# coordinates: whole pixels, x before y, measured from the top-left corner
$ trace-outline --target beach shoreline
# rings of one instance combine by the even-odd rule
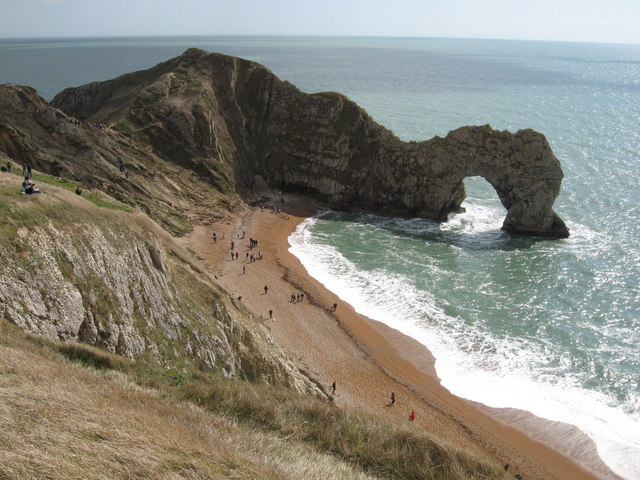
[[[454,396],[440,384],[436,374],[433,357],[424,345],[384,324],[361,315],[309,274],[299,260],[289,250],[288,240],[299,224],[318,211],[318,206],[303,197],[286,195],[283,207],[288,213],[250,208],[216,225],[197,227],[185,240],[217,278],[220,284],[234,296],[242,296],[245,306],[262,318],[272,335],[300,370],[319,381],[338,407],[360,410],[371,414],[407,419],[411,410],[417,413],[416,424],[426,429],[439,441],[509,465],[509,471],[529,480],[620,479],[598,459],[593,443],[574,427],[541,420],[528,413],[510,409],[494,409]],[[544,433],[570,432],[582,442],[582,450],[589,452],[585,468],[558,450],[561,446],[548,441]],[[230,241],[235,243],[240,259],[230,260]],[[245,255],[263,252],[264,260],[252,262]],[[259,239],[256,249],[248,249],[249,238]],[[305,293],[304,301],[291,301],[291,295]],[[393,390],[398,400],[391,406],[390,395]],[[536,435],[524,435],[523,430],[530,432],[535,424]],[[217,243],[211,241],[212,231],[217,233]],[[334,313],[329,307],[335,303],[339,306]],[[336,382],[336,393],[332,395],[332,382]],[[269,286],[269,293],[264,295],[263,286]]]

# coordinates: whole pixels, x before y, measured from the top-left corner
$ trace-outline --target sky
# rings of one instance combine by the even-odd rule
[[[514,39],[625,43],[640,44],[640,0],[293,0],[0,0],[0,38],[125,36],[172,35],[309,35],[435,37]]]

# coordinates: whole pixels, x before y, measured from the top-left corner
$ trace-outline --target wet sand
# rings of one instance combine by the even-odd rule
[[[521,474],[525,480],[588,480],[617,478],[593,455],[589,456],[588,471],[549,445],[536,440],[504,422],[513,422],[526,432],[535,423],[538,433],[535,438],[544,438],[545,423],[524,412],[506,409],[497,411],[454,396],[441,386],[435,372],[433,357],[422,344],[379,322],[364,317],[309,275],[296,257],[289,253],[288,239],[299,223],[317,210],[308,199],[287,195],[283,207],[291,214],[273,213],[269,210],[247,209],[224,222],[198,227],[184,240],[221,284],[234,296],[242,295],[245,306],[263,319],[275,339],[299,368],[319,382],[338,406],[407,420],[411,410],[417,413],[416,423],[442,442],[495,459],[503,465],[510,464],[509,472]],[[549,436],[564,436],[565,426],[554,424]],[[252,262],[246,260],[246,253],[257,255],[261,250],[265,258]],[[230,241],[239,253],[239,260],[230,260]],[[290,295],[304,293],[304,300],[292,302]],[[258,246],[250,251],[249,238],[258,239]],[[397,402],[390,406],[390,392],[395,392]],[[329,311],[334,302],[338,304],[336,312]],[[332,395],[332,382],[336,382],[336,392]],[[213,231],[217,237],[216,244],[211,241]],[[269,318],[269,310],[273,310],[273,318]]]

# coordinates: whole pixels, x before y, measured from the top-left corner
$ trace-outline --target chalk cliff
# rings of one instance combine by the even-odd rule
[[[513,133],[496,131],[487,126],[459,128],[443,138],[438,137],[422,142],[402,142],[349,99],[337,93],[306,94],[257,63],[191,48],[182,55],[146,71],[133,73],[111,80],[62,91],[51,104],[76,118],[115,124],[115,129],[132,137],[148,141],[154,154],[167,161],[177,163],[198,173],[202,179],[220,189],[252,190],[256,176],[262,177],[271,187],[308,193],[339,209],[377,212],[385,214],[422,217],[443,222],[449,213],[458,211],[465,196],[463,180],[469,176],[482,176],[493,186],[507,213],[503,226],[507,232],[556,237],[568,237],[568,229],[552,208],[564,175],[543,134],[528,130]]]

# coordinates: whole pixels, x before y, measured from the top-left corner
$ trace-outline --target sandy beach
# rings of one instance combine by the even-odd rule
[[[435,373],[433,357],[420,343],[380,323],[360,315],[307,273],[296,257],[289,253],[288,238],[298,224],[317,210],[307,199],[287,195],[283,206],[288,214],[253,207],[214,225],[199,226],[184,240],[221,284],[234,296],[241,296],[246,307],[262,318],[276,340],[300,369],[319,382],[338,407],[365,411],[374,415],[396,417],[407,421],[411,412],[416,411],[415,424],[429,432],[441,442],[492,457],[526,480],[583,480],[617,478],[600,462],[586,470],[544,442],[536,441],[522,432],[530,418],[521,412],[501,411],[494,415],[491,410],[455,396],[442,387]],[[519,430],[507,425],[497,417],[508,420],[513,417],[525,417]],[[263,259],[252,262],[246,255],[263,253]],[[237,260],[231,260],[231,241],[239,255]],[[249,238],[258,239],[257,247],[249,249]],[[304,301],[292,301],[290,297],[304,293]],[[391,406],[391,392],[395,392],[396,402]],[[330,308],[335,302],[338,306],[334,313]],[[215,231],[217,240],[214,244],[211,238]],[[337,388],[332,395],[333,381]]]

